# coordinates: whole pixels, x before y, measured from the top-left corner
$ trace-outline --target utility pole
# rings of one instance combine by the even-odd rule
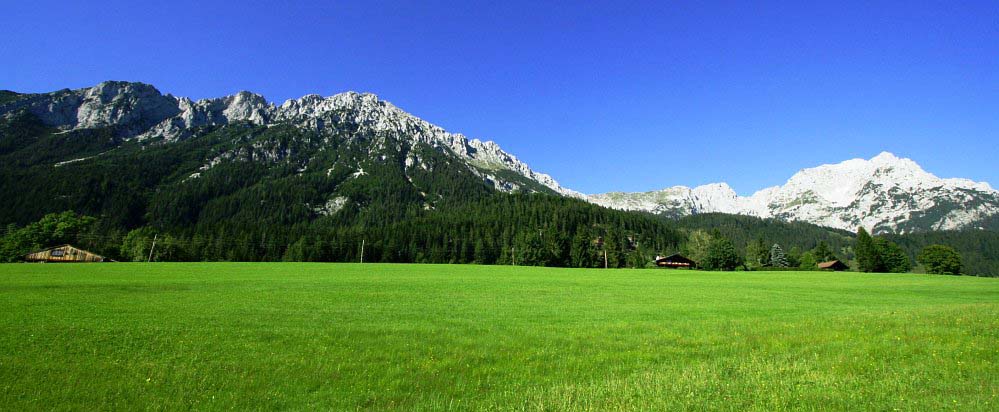
[[[605,248],[603,251],[603,254],[605,266],[604,268],[607,269],[608,267],[608,261],[607,252]]]
[[[360,263],[363,263],[365,241],[365,240],[366,239],[362,239],[362,242],[360,252]]]
[[[516,266],[516,260],[515,247],[511,247],[512,257],[513,265]]]
[[[153,255],[153,251],[154,251],[158,235],[159,234],[154,234],[154,238],[150,249],[149,255],[147,259],[147,263],[150,262]]]

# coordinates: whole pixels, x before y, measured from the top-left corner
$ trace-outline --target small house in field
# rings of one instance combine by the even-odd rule
[[[74,262],[78,263],[93,262],[106,262],[105,257],[80,249],[74,247],[70,245],[62,245],[35,252],[24,256],[24,260],[28,262]]]
[[[832,260],[834,261],[823,262],[816,264],[819,268],[824,270],[841,271],[849,270],[849,266],[842,262],[838,260]]]
[[[674,268],[688,268],[688,269],[696,267],[696,262],[693,261],[679,254],[674,254],[666,257],[657,257],[655,262],[657,267]]]

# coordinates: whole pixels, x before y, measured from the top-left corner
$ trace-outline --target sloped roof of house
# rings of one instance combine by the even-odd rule
[[[657,262],[661,261],[682,262],[694,263],[694,261],[678,253],[657,259]]]
[[[104,259],[104,257],[95,253],[82,249],[81,249],[69,244],[63,244],[59,245],[50,247],[35,251],[25,255],[25,259],[26,258],[30,259],[32,256],[56,250],[60,249],[71,250],[84,254],[87,254],[97,258]]]
[[[840,265],[843,267],[848,268],[849,266],[839,260],[832,260],[834,261],[822,262],[817,264],[818,267],[824,269],[828,269],[833,268]]]

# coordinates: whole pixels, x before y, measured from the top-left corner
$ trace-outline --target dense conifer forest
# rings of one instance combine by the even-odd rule
[[[241,123],[197,129],[191,138],[176,142],[122,140],[114,127],[63,132],[45,127],[33,116],[22,113],[0,121],[0,192],[0,223],[4,229],[3,260],[15,260],[28,249],[70,242],[117,260],[204,261],[361,261],[374,262],[468,263],[587,267],[650,267],[656,255],[692,251],[698,238],[724,238],[745,269],[758,269],[776,244],[792,266],[813,262],[820,243],[823,257],[850,261],[855,258],[853,233],[806,224],[723,214],[700,214],[679,219],[606,209],[578,199],[560,196],[527,180],[515,193],[502,193],[483,181],[483,170],[460,161],[443,150],[389,135],[379,136],[348,129],[325,135],[290,126],[264,127]],[[967,273],[996,276],[999,245],[995,232],[977,231],[890,236],[913,261],[921,248],[934,243],[948,244],[962,253]]]
[[[171,144],[119,142],[113,129],[62,133],[44,128],[26,114],[0,124],[1,189],[18,195],[0,199],[0,219],[12,234],[51,213],[71,211],[97,219],[76,236],[57,236],[61,241],[78,240],[84,246],[117,259],[138,260],[146,256],[155,236],[158,244],[151,258],[160,260],[311,261],[360,261],[363,242],[365,261],[506,264],[561,266],[603,266],[618,267],[644,265],[657,250],[677,249],[684,235],[665,221],[645,215],[609,210],[578,200],[545,193],[502,193],[493,189],[465,165],[430,147],[411,147],[390,137],[357,136],[347,129],[339,138],[320,137],[289,126],[269,128],[238,125],[202,131],[197,137]],[[426,167],[405,168],[405,156],[414,151]]]

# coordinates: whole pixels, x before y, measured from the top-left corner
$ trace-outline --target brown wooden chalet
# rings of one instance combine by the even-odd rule
[[[675,268],[695,268],[697,263],[679,254],[674,254],[666,257],[657,257],[655,262],[658,267]]]
[[[80,263],[87,262],[106,262],[105,257],[80,249],[74,247],[70,245],[62,245],[35,252],[24,256],[24,260],[28,262],[76,262]]]
[[[848,270],[849,266],[842,262],[838,260],[832,260],[834,261],[823,262],[816,264],[820,269],[836,271],[841,271]]]

